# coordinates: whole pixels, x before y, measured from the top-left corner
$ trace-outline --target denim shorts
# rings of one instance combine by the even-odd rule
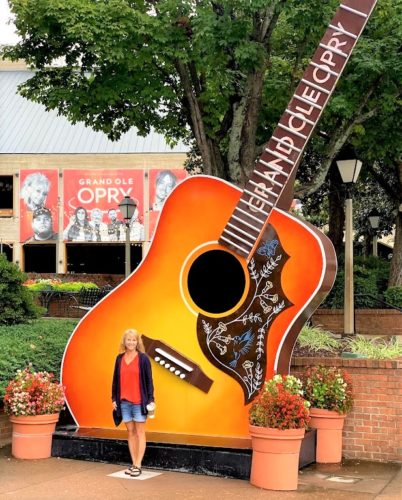
[[[146,416],[141,413],[141,404],[134,404],[125,400],[121,400],[121,407],[122,419],[125,423],[130,421],[141,422],[141,423],[146,421]]]

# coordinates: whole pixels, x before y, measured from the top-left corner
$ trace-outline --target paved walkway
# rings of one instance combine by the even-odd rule
[[[0,499],[34,500],[117,499],[121,500],[130,499],[213,499],[240,498],[244,500],[253,499],[320,499],[324,500],[341,499],[355,499],[402,500],[402,473],[401,464],[386,464],[370,462],[346,461],[341,465],[314,465],[301,470],[299,476],[299,489],[294,492],[275,492],[258,489],[252,486],[246,481],[160,470],[145,470],[140,480],[123,476],[124,467],[120,465],[54,458],[39,460],[19,460],[11,457],[11,448],[8,444],[0,448]]]

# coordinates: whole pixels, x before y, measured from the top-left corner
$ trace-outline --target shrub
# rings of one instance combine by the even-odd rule
[[[352,388],[351,380],[346,371],[335,367],[327,367],[319,365],[307,368],[302,377],[303,387],[306,399],[310,402],[311,406],[317,408],[335,411],[341,414],[344,414],[350,411],[353,405]]]
[[[38,279],[34,280],[29,280],[24,283],[25,286],[32,291],[37,292],[54,290],[57,291],[62,291],[79,292],[82,288],[89,289],[96,289],[100,288],[94,283],[90,282],[63,282],[58,279]]]
[[[64,391],[62,386],[54,380],[54,375],[46,372],[34,372],[30,364],[25,370],[18,370],[14,379],[9,382],[4,399],[4,407],[5,413],[9,415],[20,416],[50,415],[60,412],[64,406]]]
[[[355,308],[381,308],[381,303],[376,300],[376,298],[381,299],[386,288],[389,275],[389,262],[379,258],[371,256],[372,257],[356,257],[354,263],[354,282]],[[344,270],[341,263],[338,272],[333,288],[321,306],[323,308],[343,309],[344,303]]]
[[[35,304],[32,292],[22,285],[27,277],[16,265],[8,261],[3,254],[0,254],[0,294],[1,298],[0,305],[0,324],[6,325],[10,325],[27,322],[30,319],[37,318],[43,313],[44,309]]]
[[[390,340],[388,340],[378,337],[370,338],[360,335],[356,335],[356,337],[347,340],[347,344],[350,351],[372,359],[394,359],[402,356],[402,346],[395,337]]]
[[[0,402],[4,396],[5,388],[9,381],[14,378],[15,374],[18,369],[23,369],[31,363],[34,371],[46,371],[54,373],[59,379],[61,363],[64,350],[68,340],[78,320],[68,319],[43,319],[36,320],[24,325],[0,326]]]
[[[286,376],[276,375],[270,380],[266,382],[263,388],[253,402],[250,408],[249,413],[250,424],[255,426],[273,428],[281,430],[306,428],[310,419],[308,410],[309,406],[308,402],[304,400],[300,394],[302,392],[300,380],[293,376]]]
[[[330,352],[333,352],[338,350],[340,346],[340,342],[328,331],[324,330],[318,326],[315,327],[311,326],[305,325],[302,329],[297,339],[297,342],[300,347],[306,347],[313,351],[318,351],[322,350]]]
[[[384,293],[384,298],[386,302],[397,307],[402,308],[402,287],[400,286],[394,286],[396,287],[391,287],[387,289]]]

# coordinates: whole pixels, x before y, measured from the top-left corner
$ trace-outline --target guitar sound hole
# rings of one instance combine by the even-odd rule
[[[219,250],[211,250],[201,255],[193,262],[188,275],[188,288],[190,296],[196,305],[201,309],[206,312],[217,314],[226,312],[235,306],[239,301],[243,295],[245,284],[245,277],[243,268],[238,260],[231,254],[225,251]]]

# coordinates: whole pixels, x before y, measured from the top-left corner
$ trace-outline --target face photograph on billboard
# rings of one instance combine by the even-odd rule
[[[150,205],[149,228],[150,239],[153,236],[157,220],[162,209],[166,199],[175,186],[185,179],[188,174],[184,169],[151,169],[149,172],[149,195]]]
[[[39,241],[54,242],[58,239],[58,169],[44,170],[20,170],[20,242],[26,243]]]
[[[63,170],[64,209],[63,240],[69,242],[112,242],[125,241],[125,223],[119,209],[119,205],[126,195],[131,197],[137,205],[133,216],[130,221],[130,241],[144,241],[143,209],[144,179],[143,170],[119,170]]]

